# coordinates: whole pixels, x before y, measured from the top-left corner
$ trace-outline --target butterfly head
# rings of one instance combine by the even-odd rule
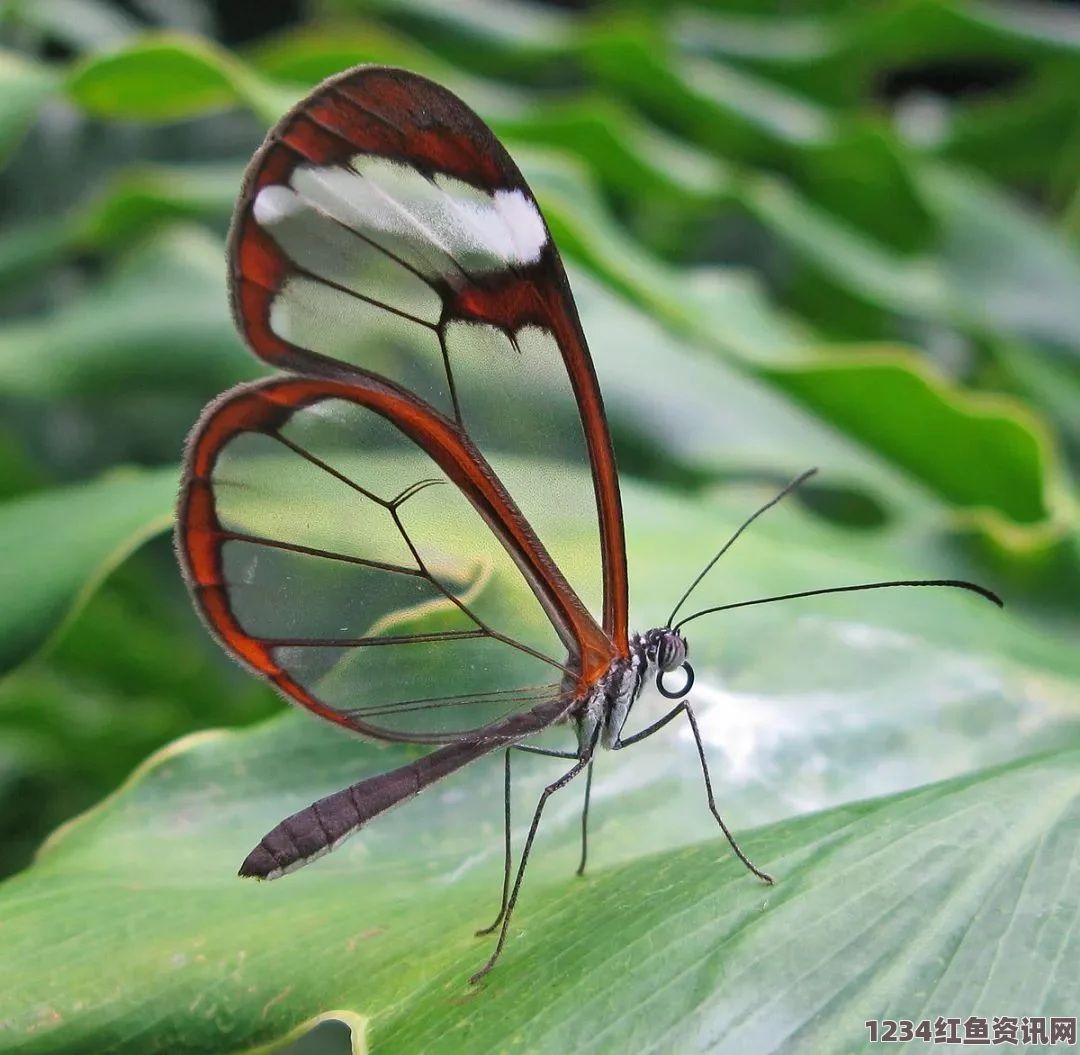
[[[658,691],[667,698],[673,699],[682,697],[690,690],[694,681],[694,672],[688,661],[688,643],[678,628],[663,627],[650,630],[644,635],[643,642],[646,659],[656,668],[656,683]],[[665,676],[680,670],[684,673],[684,680],[672,690],[665,682]]]

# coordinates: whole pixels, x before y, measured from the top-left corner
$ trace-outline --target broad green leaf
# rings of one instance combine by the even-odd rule
[[[952,505],[970,509],[990,505],[1018,524],[1038,524],[1050,516],[1043,482],[1051,474],[1049,438],[1037,420],[1008,398],[964,393],[927,368],[915,354],[897,349],[878,349],[857,356],[838,354],[816,367],[769,371],[780,386],[816,409],[823,416],[929,484]]]
[[[72,73],[67,86],[71,97],[93,115],[115,119],[168,121],[207,113],[241,104],[248,105],[268,121],[275,119],[301,94],[266,83],[249,68],[225,52],[198,38],[178,35],[145,36],[122,49],[87,59]]]
[[[1080,49],[1080,20],[1065,7],[956,0],[896,0],[881,4],[800,5],[797,11],[760,10],[760,6],[719,2],[700,5],[713,10],[687,10],[670,20],[682,48],[742,62],[762,73],[838,104],[857,105],[877,71],[919,66],[947,56],[961,62],[972,57],[1021,65],[1075,59]]]
[[[7,556],[0,577],[0,669],[8,671],[40,648],[114,567],[149,537],[166,529],[171,520],[176,484],[175,470],[146,472],[126,471],[96,482],[57,489],[6,502],[0,508],[0,547]]]
[[[719,302],[714,312],[706,309],[712,289],[698,290],[685,272],[664,264],[641,247],[615,223],[581,169],[548,152],[517,151],[520,162],[541,204],[556,242],[569,258],[576,261],[630,302],[639,304],[682,336],[706,324],[711,329],[715,343],[731,353],[767,359],[798,355],[800,339],[806,332],[763,305],[747,278],[740,283],[747,306],[732,322],[726,312],[730,305]],[[752,314],[757,324],[746,334],[741,324]]]
[[[331,1011],[368,1030],[367,1043],[387,1051],[491,1051],[517,1035],[529,1051],[563,1051],[603,1020],[597,1051],[691,1043],[709,1050],[780,1050],[795,1036],[815,1050],[850,1050],[869,1017],[950,1013],[967,998],[974,1014],[1021,998],[1028,1014],[1074,999],[1075,975],[1051,934],[1034,924],[1046,911],[1075,911],[1067,863],[1076,849],[1075,800],[1080,783],[1077,657],[975,598],[912,591],[803,602],[803,608],[760,608],[688,626],[700,683],[694,694],[722,808],[750,854],[781,877],[775,889],[759,886],[735,862],[704,812],[693,744],[678,729],[602,761],[594,786],[589,874],[573,878],[581,791],[555,796],[547,812],[504,959],[478,991],[464,984],[491,946],[471,934],[497,907],[501,766],[484,761],[384,818],[325,860],[272,885],[256,886],[235,879],[235,865],[268,827],[317,795],[404,761],[408,749],[365,746],[298,714],[243,734],[204,734],[167,750],[144,766],[119,794],[51,839],[32,868],[0,887],[8,976],[0,979],[0,1017],[12,1024],[0,1051],[144,1051],[147,1016],[169,1051],[236,1050],[276,1042]],[[876,546],[815,525],[790,507],[760,525],[694,602],[702,604],[819,578],[863,578],[891,570]],[[700,506],[629,488],[626,502],[637,625],[654,621],[697,562],[757,497]],[[514,769],[517,844],[538,791],[561,771],[553,760],[528,758]],[[1033,990],[1018,951],[1039,942],[1047,965]],[[884,955],[891,966],[888,986],[865,965]],[[635,723],[663,713],[653,696],[642,701]],[[960,775],[952,782],[895,794],[932,779]],[[963,987],[977,977],[985,987],[977,998]],[[1030,757],[1054,744],[1057,755]]]
[[[936,232],[935,217],[922,198],[922,191],[912,173],[906,153],[885,125],[866,121],[850,124],[835,141],[803,152],[799,160],[799,179],[809,198],[888,246],[906,253],[921,252],[930,246]]]
[[[686,51],[720,55],[736,60],[791,65],[820,62],[827,59],[838,45],[840,38],[837,25],[822,17],[767,14],[761,15],[719,10],[704,10],[702,5],[674,12],[670,25],[676,40]]]
[[[802,5],[797,14],[789,10],[763,13],[752,4],[742,11],[727,3],[694,6],[672,14],[668,22],[671,38],[684,53],[705,56],[745,66],[783,86],[833,107],[852,107],[861,103],[867,65],[863,54],[852,54],[848,46],[848,31],[856,20],[844,12],[838,16]]]
[[[1027,15],[1015,4],[979,0],[900,0],[893,3],[866,8],[864,17],[849,20],[846,46],[851,58],[862,58],[866,69],[929,60],[943,55],[978,56],[1018,62],[1044,60],[1055,54],[1064,57],[1076,56],[1078,39],[1077,18],[1065,10],[1058,18],[1045,13],[1046,5],[1032,5]]]
[[[0,288],[7,289],[36,278],[45,270],[66,259],[72,253],[73,241],[72,223],[66,218],[52,217],[10,225],[4,229],[0,238]]]
[[[699,478],[718,479],[750,473],[779,481],[791,478],[813,465],[821,468],[824,486],[863,494],[885,509],[887,518],[925,522],[939,520],[943,511],[934,495],[884,458],[768,381],[769,373],[746,370],[737,358],[709,354],[612,293],[586,272],[573,274],[574,291],[601,382],[619,459],[625,471],[665,476],[664,465],[672,463]],[[694,291],[717,320],[717,333],[749,345],[794,341],[747,277],[715,272],[688,277],[683,288]],[[663,378],[644,388],[638,378],[657,375],[658,364],[663,364]]]
[[[16,430],[14,422],[9,422],[0,427],[0,501],[16,498],[32,492],[43,486],[41,475],[25,447],[22,436]]]
[[[990,30],[1006,36],[1018,46],[1029,45],[1032,53],[1050,52],[1080,59],[1080,17],[1067,7],[1056,7],[1052,5],[1021,5],[978,0],[966,7],[956,4],[957,11]]]
[[[798,12],[736,11],[730,2],[710,5],[714,10],[689,9],[672,15],[668,23],[681,50],[741,63],[781,84],[832,105],[851,109],[862,106],[884,70],[933,68],[935,64],[953,62],[962,71],[970,61],[982,69],[997,61],[1004,75],[1012,69],[1021,75],[1003,91],[953,94],[936,111],[944,120],[945,150],[996,174],[1042,182],[1072,133],[1076,110],[1070,89],[1080,69],[1080,20],[1068,8],[1045,4],[970,3],[965,0],[899,0],[886,4],[856,6],[835,14],[814,13],[802,5]]]
[[[43,653],[0,679],[0,877],[25,867],[44,838],[57,825],[112,792],[147,755],[169,741],[200,727],[248,724],[281,708],[272,692],[225,659],[207,637],[184,592],[168,540],[160,538],[117,568],[67,620],[58,641]]]
[[[340,1017],[358,1031],[357,1047],[391,1052],[500,1050],[511,1037],[528,1052],[637,1050],[786,1051],[803,1042],[809,1051],[846,1052],[864,1046],[866,1018],[1055,1013],[1078,999],[1068,922],[1078,910],[1069,872],[1077,841],[1078,754],[1075,749],[980,776],[787,822],[743,837],[781,876],[771,891],[751,880],[717,842],[596,863],[583,881],[572,876],[573,804],[568,803],[540,843],[504,960],[482,986],[472,991],[463,980],[487,952],[469,929],[487,920],[497,896],[497,855],[476,842],[477,812],[496,814],[497,779],[460,781],[411,809],[423,817],[392,816],[341,864],[261,891],[236,880],[220,842],[241,845],[247,812],[220,784],[220,769],[293,760],[263,753],[253,756],[205,739],[161,762],[108,809],[70,830],[32,872],[1,891],[11,968],[0,1002],[10,1027],[0,1049],[24,1052],[146,1051],[145,1017],[152,1016],[158,1040],[172,1052],[233,1051],[276,1042],[326,1017]],[[604,804],[615,813],[593,836],[633,843],[633,831],[650,823],[648,786]],[[42,955],[41,918],[49,911],[64,957]],[[354,766],[349,779],[395,759],[385,755]],[[1038,927],[1047,914],[1063,918],[1062,927]],[[1034,956],[1043,967],[1036,978],[1027,968]]]
[[[712,152],[725,161],[778,167],[798,178],[813,201],[891,244],[909,251],[926,243],[931,231],[931,218],[921,200],[902,150],[885,124],[840,117],[809,99],[733,65],[700,56],[693,45],[684,54],[656,43],[665,33],[662,29],[617,23],[596,28],[584,50],[592,68],[607,86],[692,142]]]

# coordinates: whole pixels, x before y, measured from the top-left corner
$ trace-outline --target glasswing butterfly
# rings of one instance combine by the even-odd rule
[[[598,383],[560,257],[533,194],[510,156],[486,125],[454,94],[421,76],[390,68],[361,66],[322,83],[272,129],[247,170],[228,241],[228,281],[234,317],[251,350],[282,374],[231,389],[206,407],[186,446],[176,538],[180,564],[199,613],[225,650],[291,700],[327,720],[369,737],[434,746],[416,761],[328,796],[279,823],[245,859],[239,874],[272,880],[319,857],[386,810],[485,754],[505,750],[505,866],[501,910],[488,932],[499,930],[495,950],[474,981],[491,969],[502,950],[541,813],[549,796],[586,770],[586,815],[594,752],[630,746],[684,714],[695,737],[710,809],[736,854],[758,878],[773,881],[743,854],[716,809],[694,712],[686,698],[694,679],[681,626],[715,607],[674,622],[690,592],[749,522],[806,478],[805,473],[746,522],[693,582],[664,626],[631,634],[619,480]],[[546,789],[536,808],[516,872],[511,868],[510,748],[567,758],[573,764]],[[626,718],[649,677],[676,706],[649,727],[624,738]],[[548,529],[566,507],[595,511],[589,561]],[[574,726],[578,748],[563,753],[522,742],[558,723]],[[937,580],[808,591],[794,596],[893,585],[954,585],[998,599],[973,583]],[[550,467],[576,460],[588,470],[580,475]]]

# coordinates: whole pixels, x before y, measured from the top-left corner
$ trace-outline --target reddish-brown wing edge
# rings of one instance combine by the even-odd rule
[[[455,94],[418,74],[388,67],[359,66],[323,82],[275,125],[247,168],[228,241],[230,303],[236,323],[256,355],[272,365],[302,374],[336,373],[344,365],[293,345],[274,334],[269,322],[270,304],[285,279],[290,265],[273,240],[253,219],[251,205],[259,190],[267,184],[285,183],[297,164],[340,165],[359,152],[400,160],[427,174],[445,173],[485,189],[514,188],[536,201],[516,164],[488,126]],[[485,285],[443,290],[446,317],[490,323],[511,332],[531,324],[553,330],[582,417],[599,517],[604,590],[602,623],[620,656],[628,656],[628,585],[621,501],[616,465],[597,378],[559,253],[548,231],[542,256],[536,264],[505,273]]]
[[[343,372],[342,379],[280,377],[237,386],[206,407],[189,440],[181,489],[176,538],[180,566],[201,616],[224,647],[251,670],[270,681],[282,694],[324,718],[379,739],[398,738],[324,705],[275,662],[271,649],[244,631],[231,609],[223,573],[222,547],[234,534],[224,529],[216,513],[212,478],[216,459],[229,440],[245,430],[273,435],[297,410],[325,399],[341,399],[360,405],[388,419],[422,448],[463,493],[507,549],[544,608],[571,655],[577,680],[564,704],[567,710],[605,671],[616,654],[614,644],[581,603],[483,457],[453,423],[407,391],[381,378],[354,369]],[[512,716],[484,731],[486,736],[518,738],[505,730],[530,726],[521,716]],[[532,732],[551,723],[554,703],[549,699],[530,710],[538,722]]]

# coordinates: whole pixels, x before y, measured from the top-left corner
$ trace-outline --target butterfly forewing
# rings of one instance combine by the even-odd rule
[[[337,373],[354,366],[396,382],[458,425],[508,485],[513,498],[586,604],[599,614],[618,651],[625,652],[625,564],[617,482],[598,389],[562,266],[535,200],[513,161],[483,123],[455,96],[427,80],[399,71],[368,67],[323,84],[275,128],[250,168],[231,237],[231,285],[235,314],[255,352],[274,365],[302,372]],[[568,503],[579,512],[595,508],[592,549],[601,559],[580,560],[580,544],[562,545],[564,534],[544,530],[562,511],[550,501],[554,488],[565,493],[567,480],[581,481]],[[523,456],[537,464],[533,473],[514,473]]]

